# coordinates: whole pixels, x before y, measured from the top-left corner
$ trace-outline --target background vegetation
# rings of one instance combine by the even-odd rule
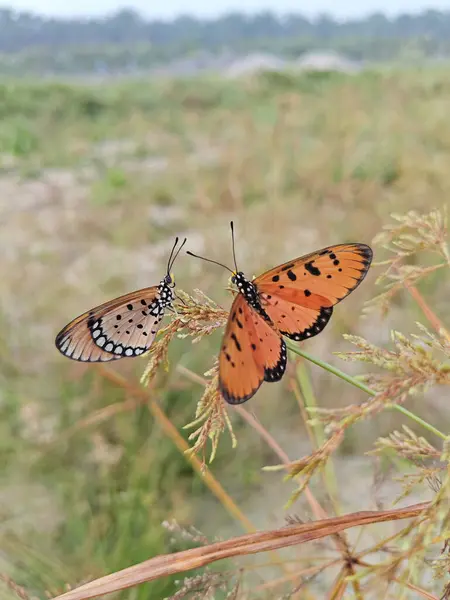
[[[197,402],[203,394],[202,380],[219,349],[220,331],[192,346],[190,339],[173,339],[168,370],[161,369],[147,390],[138,383],[147,360],[121,361],[105,369],[70,362],[58,354],[53,345],[54,336],[69,319],[110,297],[160,281],[174,235],[187,236],[190,250],[231,263],[229,219],[236,220],[238,262],[249,276],[290,258],[330,244],[351,241],[371,242],[384,226],[392,223],[391,213],[426,212],[448,206],[450,129],[448,114],[450,77],[445,69],[386,71],[368,71],[352,77],[329,72],[292,75],[267,73],[236,82],[210,78],[150,82],[142,79],[96,85],[8,81],[0,84],[1,205],[0,397],[1,507],[0,555],[4,597],[16,597],[10,577],[30,596],[44,596],[157,555],[205,542],[199,534],[160,525],[175,518],[184,528],[194,525],[210,539],[229,537],[253,526],[263,529],[282,525],[287,514],[305,520],[317,518],[305,493],[287,510],[283,507],[298,484],[261,467],[280,463],[280,456],[258,429],[258,423],[290,461],[310,454],[319,440],[305,423],[304,400],[334,409],[367,400],[363,392],[293,355],[283,383],[264,386],[243,412],[228,410],[239,445],[234,450],[225,434],[207,479],[198,474],[180,450],[190,434],[182,427],[194,419]],[[443,441],[389,409],[348,427],[324,483],[319,474],[310,480],[311,492],[329,514],[391,506],[402,487],[394,478],[416,468],[408,458],[394,451],[380,459],[366,455],[380,436],[386,436],[406,423],[437,446]],[[394,297],[387,315],[375,310],[363,316],[363,304],[381,291],[375,282],[382,269],[374,266],[364,284],[339,307],[325,331],[301,347],[352,374],[377,371],[378,366],[344,363],[331,353],[353,349],[342,333],[360,334],[377,346],[392,350],[391,330],[417,334],[416,320],[430,325],[419,304],[403,286]],[[340,554],[332,543],[225,566],[235,573],[246,565],[238,597],[254,597],[372,598],[370,589],[332,587],[339,568],[335,565],[309,582],[319,566]],[[228,308],[227,273],[182,255],[176,265],[177,287],[191,294],[196,287]],[[407,398],[407,407],[444,432],[449,431],[448,390],[442,384]],[[427,272],[418,289],[437,317],[446,320],[448,301],[448,271]],[[440,598],[447,576],[433,580],[424,560],[411,581],[429,596],[400,585],[389,588],[393,598]],[[174,576],[121,593],[122,598],[165,598],[179,589]],[[379,541],[398,530],[381,524],[350,537],[351,544]],[[431,499],[435,495],[424,480],[411,490],[407,503]],[[414,253],[405,260],[410,267],[432,265],[433,256]],[[375,245],[376,260],[389,256],[380,243]],[[432,560],[438,558],[440,547],[430,546]],[[292,592],[304,578],[309,587]],[[217,492],[217,481],[224,485],[225,495]]]
[[[181,57],[185,62],[197,58],[207,61],[210,55],[224,54],[243,55],[252,51],[266,51],[288,58],[295,58],[307,51],[326,48],[340,51],[357,60],[380,61],[399,60],[413,62],[421,59],[448,57],[450,50],[450,11],[428,10],[415,15],[405,14],[390,18],[379,12],[358,20],[338,21],[327,15],[310,20],[298,14],[292,14],[281,17],[267,11],[252,16],[240,13],[231,13],[209,21],[183,15],[171,21],[149,21],[135,11],[127,9],[103,18],[64,19],[46,18],[39,15],[3,8],[0,12],[0,74],[15,76],[43,74],[91,74],[132,73],[163,65]]]

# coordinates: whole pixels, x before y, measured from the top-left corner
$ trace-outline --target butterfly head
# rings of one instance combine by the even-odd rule
[[[175,287],[175,278],[173,273],[167,273],[165,277],[164,278],[163,282],[165,285],[170,287],[173,288]]]
[[[255,308],[260,308],[260,303],[259,294],[255,284],[246,278],[243,272],[238,271],[234,273],[230,279],[233,284],[238,288],[239,293],[241,293],[249,303],[249,304]]]
[[[238,271],[232,271],[232,275],[229,279],[229,283],[236,285],[240,289],[246,280],[246,279],[243,273]]]

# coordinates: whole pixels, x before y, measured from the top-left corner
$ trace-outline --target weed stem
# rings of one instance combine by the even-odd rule
[[[339,369],[315,357],[293,345],[291,342],[287,341],[286,344],[289,350],[333,374],[345,381],[365,392],[371,396],[376,396],[376,392],[363,383],[359,381],[355,378],[345,373]],[[429,423],[425,421],[415,414],[402,406],[395,404],[389,404],[388,407],[397,411],[408,417],[445,441],[447,436]]]

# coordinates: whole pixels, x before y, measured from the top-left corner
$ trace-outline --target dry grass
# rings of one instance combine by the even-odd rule
[[[399,499],[409,496],[415,486],[428,485],[434,492],[433,500],[417,508],[416,518],[395,540],[406,544],[406,549],[392,546],[393,538],[381,539],[376,545],[377,549],[384,548],[387,558],[377,563],[368,563],[360,559],[368,553],[356,554],[342,533],[348,526],[365,524],[359,513],[347,516],[348,520],[342,528],[340,519],[329,520],[296,526],[292,524],[287,530],[266,533],[206,546],[206,550],[193,550],[177,555],[159,557],[94,582],[61,597],[69,599],[88,598],[177,572],[196,568],[224,558],[297,545],[323,537],[334,538],[336,549],[341,555],[342,567],[329,593],[330,598],[342,597],[349,586],[357,598],[363,598],[382,585],[390,595],[394,584],[429,598],[437,598],[422,585],[430,551],[435,551],[436,543],[447,543],[448,535],[447,527],[450,517],[447,436],[423,419],[401,406],[411,394],[421,394],[433,385],[450,386],[450,370],[446,361],[450,356],[449,336],[439,323],[437,336],[421,326],[422,336],[417,335],[411,340],[398,332],[393,333],[394,350],[379,348],[361,338],[349,337],[359,348],[358,352],[341,354],[343,358],[362,361],[380,369],[383,373],[366,375],[363,382],[342,373],[335,368],[322,363],[323,367],[371,395],[371,400],[341,409],[314,409],[320,423],[325,423],[326,440],[311,455],[293,462],[285,462],[279,468],[287,470],[289,478],[301,479],[290,503],[298,499],[318,472],[323,470],[344,439],[344,432],[362,419],[370,419],[383,410],[397,408],[404,415],[441,439],[439,449],[405,426],[403,434],[395,430],[388,438],[379,438],[374,453],[383,454],[387,451],[414,467],[415,471],[402,476],[403,492]],[[446,221],[436,212],[429,215],[410,214],[396,218],[407,226],[390,230],[389,241],[396,258],[387,261],[388,266],[396,265],[395,285],[389,288],[388,299],[392,301],[402,283],[411,289],[410,272],[400,260],[425,250],[435,251],[439,261],[435,267],[450,267],[446,238]],[[150,360],[142,381],[148,384],[160,363],[166,359],[167,349],[174,335],[191,336],[197,342],[217,328],[223,326],[227,315],[207,297],[198,292],[197,298],[184,294],[172,324],[164,330],[159,341],[150,351]],[[217,373],[214,365],[204,393],[198,403],[195,422],[189,425],[200,426],[195,432],[196,441],[190,453],[202,450],[211,442],[210,462],[214,459],[221,434],[227,425],[234,437],[225,405],[218,391]],[[367,517],[375,522],[414,515],[401,509]],[[429,274],[431,268],[421,269],[416,267],[415,283]],[[303,356],[307,355],[291,345],[291,350]],[[238,589],[229,591],[240,598]],[[387,309],[386,296],[383,300],[383,310]],[[260,545],[260,537],[270,543]],[[302,585],[306,590],[309,584],[306,580]],[[184,597],[179,590],[174,597]],[[193,591],[188,586],[185,596]],[[206,593],[215,587],[211,583]],[[216,586],[224,586],[220,579]],[[303,533],[298,538],[299,526]]]
[[[151,557],[164,568],[178,557],[209,556],[210,545],[176,554],[200,542],[174,536],[174,547],[159,524],[166,519],[195,524],[210,538],[230,538],[221,546],[240,551],[234,539],[240,531],[271,530],[294,536],[296,531],[322,531],[324,539],[270,554],[266,563],[237,556],[219,572],[203,568],[179,583],[161,578],[122,594],[121,598],[328,598],[385,599],[444,598],[448,595],[448,470],[448,415],[449,351],[447,314],[449,253],[445,214],[449,191],[448,158],[450,127],[447,114],[449,82],[447,74],[429,72],[349,77],[307,76],[285,83],[264,77],[239,83],[168,83],[160,88],[114,87],[92,91],[107,108],[93,117],[71,111],[50,113],[43,106],[58,106],[57,95],[36,108],[31,122],[40,144],[26,152],[26,108],[0,183],[4,197],[15,199],[0,209],[2,262],[0,376],[3,386],[0,433],[6,462],[0,501],[6,524],[1,536],[8,593],[55,597],[67,582],[72,587],[105,575],[120,581],[120,570]],[[227,308],[226,276],[214,267],[184,257],[177,262],[177,287],[185,300],[153,348],[147,370],[141,361],[119,361],[113,372],[70,363],[57,356],[51,343],[56,332],[70,317],[111,296],[158,281],[174,234],[187,235],[190,249],[230,263],[228,224],[231,215],[237,224],[238,262],[248,275],[322,246],[347,241],[374,242],[376,262],[362,287],[339,306],[326,330],[303,347],[292,346],[289,369],[280,385],[264,385],[248,406],[230,410],[216,394],[215,359]],[[384,514],[407,516],[392,505],[398,497],[411,505],[427,501],[403,529],[379,523],[368,530],[361,525]],[[41,485],[42,504],[33,504],[36,483]],[[290,526],[280,530],[290,498]],[[374,510],[366,522],[357,513]],[[348,531],[336,523],[362,526]],[[54,136],[44,136],[51,122]],[[72,101],[69,88],[63,103]]]

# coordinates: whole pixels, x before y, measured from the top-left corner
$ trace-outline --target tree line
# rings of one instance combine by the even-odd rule
[[[450,39],[450,11],[427,10],[416,15],[404,14],[391,18],[379,12],[361,19],[340,21],[324,14],[312,20],[298,14],[277,15],[268,11],[253,15],[231,13],[209,20],[186,16],[181,16],[170,21],[147,20],[134,10],[126,9],[102,18],[49,18],[32,13],[3,8],[0,12],[0,53],[15,53],[38,48],[66,48],[72,46],[125,46],[141,44],[155,48],[200,48],[214,50],[226,47],[234,48],[236,44],[256,45],[263,40],[284,40],[284,43],[297,39],[323,41],[353,39],[394,39],[417,38],[436,44]]]

